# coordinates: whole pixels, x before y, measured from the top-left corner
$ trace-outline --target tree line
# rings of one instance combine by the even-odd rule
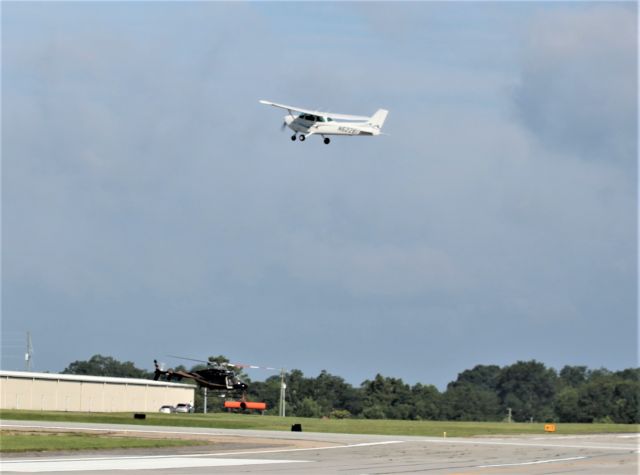
[[[610,371],[606,369],[589,369],[585,366],[564,366],[559,372],[535,360],[517,362],[509,366],[479,365],[460,373],[442,392],[434,386],[420,383],[411,385],[398,378],[384,376],[379,374],[355,387],[340,377],[323,370],[317,377],[307,377],[297,368],[286,374],[286,398],[287,416],[311,417],[428,420],[491,421],[512,420],[516,422],[591,422],[640,423],[640,368],[631,368],[620,371]],[[95,355],[88,361],[77,361],[70,364],[62,373],[143,378],[151,378],[154,373],[136,368],[132,362],[121,363],[110,357]],[[269,414],[278,414],[281,380],[278,374],[264,380],[251,382],[246,375],[240,374],[241,379],[249,384],[248,400],[266,401]],[[222,399],[211,393],[206,405],[208,412],[223,411]],[[196,391],[195,409],[203,411],[202,391]],[[229,361],[221,355],[212,359],[219,361]],[[202,369],[201,365],[190,370]]]

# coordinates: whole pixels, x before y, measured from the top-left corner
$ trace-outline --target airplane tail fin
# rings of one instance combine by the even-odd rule
[[[382,109],[378,109],[371,117],[369,121],[370,124],[375,127],[379,129],[381,129],[385,121],[388,114],[388,110]]]

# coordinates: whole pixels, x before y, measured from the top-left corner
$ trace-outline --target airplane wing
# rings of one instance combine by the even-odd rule
[[[317,111],[295,107],[263,100],[258,101],[264,105],[269,105],[287,110],[291,113],[293,111],[305,114],[309,114],[317,116],[341,120],[362,121],[368,121],[371,117],[365,116],[351,115]]]

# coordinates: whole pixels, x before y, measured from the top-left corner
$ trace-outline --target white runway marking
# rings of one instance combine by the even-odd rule
[[[220,467],[268,464],[293,463],[304,463],[308,461],[290,460],[242,459],[231,459],[203,457],[198,458],[174,457],[142,457],[138,458],[130,457],[117,458],[90,459],[51,459],[20,461],[1,461],[0,472],[17,472],[26,473],[49,472],[94,471],[105,470],[155,470],[185,468]]]
[[[399,441],[382,441],[384,442],[359,443],[346,445],[310,448],[258,450],[239,452],[200,454],[188,454],[180,456],[133,456],[62,459],[40,459],[5,461],[0,461],[0,472],[55,472],[111,470],[128,470],[184,468],[232,466],[283,463],[307,463],[311,461],[299,460],[276,460],[256,459],[216,458],[226,456],[253,455],[289,452],[313,451],[363,447],[402,443]]]
[[[589,457],[580,456],[578,457],[573,457],[557,459],[542,460],[516,463],[501,464],[483,465],[472,467],[475,468],[497,468],[504,467],[525,466],[530,465],[543,464],[563,462],[569,461],[582,460]]]
[[[381,442],[359,443],[335,446],[315,447],[302,448],[280,449],[274,449],[256,450],[241,452],[215,453],[207,454],[204,455],[211,456],[245,455],[281,453],[307,451],[314,451],[338,449],[352,448],[376,446],[383,445],[403,443],[403,441],[383,441]],[[187,456],[198,456],[195,454],[193,455],[184,455]]]

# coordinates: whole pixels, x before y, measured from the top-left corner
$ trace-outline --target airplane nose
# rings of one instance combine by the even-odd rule
[[[283,122],[287,125],[291,124],[291,123],[294,119],[295,118],[291,115],[286,115],[283,120],[285,121]]]

